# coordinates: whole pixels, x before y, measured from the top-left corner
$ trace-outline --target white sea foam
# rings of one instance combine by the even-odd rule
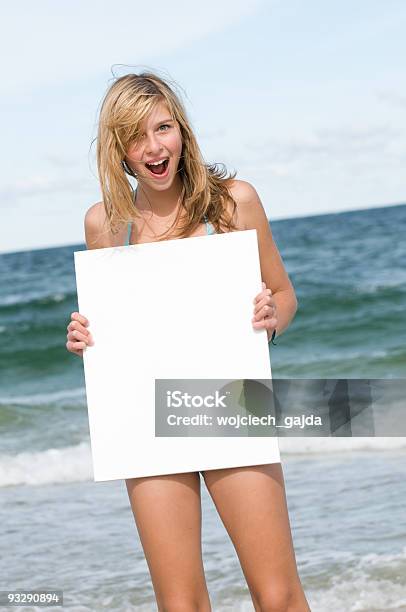
[[[23,452],[16,455],[0,455],[0,487],[16,485],[39,485],[55,483],[84,481],[93,479],[90,447],[88,442],[84,441],[80,444],[56,449],[52,448],[44,451],[30,452]]]
[[[36,485],[93,480],[91,453],[90,444],[86,440],[79,444],[56,449],[52,448],[44,451],[23,452],[15,455],[0,455],[0,487],[16,485]],[[398,438],[284,438],[279,440],[282,461],[284,456],[292,456],[299,454],[303,457],[313,457],[318,454],[333,453],[342,454],[347,451],[391,451],[406,452],[406,438]]]
[[[341,578],[337,578],[332,586],[328,590],[316,593],[308,592],[306,593],[312,612],[344,612],[370,612],[373,610],[377,612],[387,612],[391,611],[406,612],[406,605],[405,586],[386,579],[372,579],[367,576],[361,576],[350,580]]]
[[[405,568],[406,562],[406,546],[400,552],[392,554],[369,554],[363,555],[357,559],[353,552],[348,554],[347,562],[343,563],[343,570],[336,569],[334,574],[327,578],[325,586],[317,589],[307,588],[305,578],[302,582],[312,612],[344,612],[369,612],[373,610],[377,612],[386,612],[391,611],[406,612]],[[252,608],[251,600],[245,597],[237,602],[231,596],[229,601],[222,602],[216,609],[220,612],[250,612]],[[351,564],[347,565],[348,559],[352,560]]]
[[[0,306],[6,306],[6,307],[19,305],[18,306],[30,304],[30,302],[38,300],[45,300],[57,302],[63,301],[68,295],[62,292],[51,293],[46,293],[39,291],[28,291],[24,290],[24,292],[20,293],[6,295],[5,297],[0,298]]]
[[[341,453],[344,451],[384,451],[399,450],[406,451],[406,437],[310,437],[297,438],[289,437],[279,438],[279,446],[281,454],[287,454],[291,455],[296,454],[308,454],[312,455],[328,453]]]
[[[387,276],[386,278],[377,278],[374,280],[359,281],[353,288],[354,293],[365,293],[374,294],[386,289],[403,289],[405,284],[405,275],[404,270],[399,270],[396,275],[396,271],[392,272],[391,277]]]
[[[32,394],[17,396],[0,396],[0,405],[10,405],[17,404],[31,406],[35,406],[47,404],[51,404],[55,402],[60,402],[66,400],[85,400],[86,396],[85,389],[83,388],[67,389],[63,389],[59,391],[44,393]]]
[[[341,555],[342,561],[339,567],[335,566],[334,572],[328,576],[324,573],[324,584],[314,588],[306,585],[306,578],[302,575],[302,583],[312,612],[372,612],[405,612],[406,608],[405,575],[406,555],[406,546],[396,553],[367,554],[357,557],[353,551]],[[110,585],[86,585],[85,590],[79,587],[71,593],[69,610],[73,612],[89,612],[93,610],[108,610],[112,612],[131,612],[135,609],[139,612],[149,612],[156,609],[156,605],[153,601],[143,604],[134,601],[134,588],[129,576],[127,581],[120,580],[120,598]],[[252,612],[253,604],[248,594],[242,594],[240,588],[232,589],[220,593],[213,590],[212,597],[213,609],[217,612]],[[42,608],[34,608],[40,612]],[[16,609],[24,612],[24,608]]]
[[[376,555],[368,554],[362,556],[357,560],[353,553],[348,555],[352,560],[350,568],[345,564],[332,575],[326,578],[326,584],[316,589],[306,586],[306,579],[301,579],[312,612],[368,612],[405,612],[406,608],[405,579],[406,547],[401,551],[392,555],[384,554]],[[121,588],[119,602],[116,593],[112,593],[109,584],[107,593],[100,584],[93,591],[87,584],[85,592],[79,588],[72,593],[69,609],[73,612],[89,612],[94,609],[124,612],[130,612],[135,609],[132,584],[120,582]],[[212,594],[213,609],[217,612],[252,612],[253,604],[248,594],[242,594],[240,588],[236,594],[232,589],[226,594]],[[136,611],[141,612],[149,612],[156,609],[156,604],[151,601],[150,603],[136,603]],[[378,573],[382,569],[382,578]],[[24,612],[23,608],[16,609]],[[40,612],[41,608],[34,608]]]
[[[306,594],[313,612],[323,612],[327,610],[331,612],[341,612],[345,610],[349,612],[367,612],[374,610],[381,612],[393,611],[406,612],[406,590],[405,586],[406,546],[401,551],[392,554],[384,553],[379,554],[371,553],[361,556],[351,567],[344,566],[343,571],[339,571],[330,578],[327,588],[320,590],[308,590]]]

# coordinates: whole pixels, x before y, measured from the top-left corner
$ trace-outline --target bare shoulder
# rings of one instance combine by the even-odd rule
[[[102,202],[98,202],[89,207],[85,215],[85,226],[86,224],[90,227],[94,227],[96,224],[103,223],[105,216],[105,212],[104,207]]]
[[[237,198],[241,203],[247,202],[253,195],[256,191],[252,184],[246,181],[238,179],[233,179],[230,183],[230,191],[232,192],[233,196]]]
[[[247,181],[234,179],[230,184],[229,189],[237,205],[239,222],[242,229],[251,229],[258,228],[258,224],[263,226],[264,224],[268,225],[268,220],[263,206],[255,187]]]
[[[111,244],[110,232],[107,231],[106,220],[106,215],[103,203],[101,201],[90,206],[85,215],[84,224],[87,249],[94,249],[112,246]]]
[[[233,189],[233,195],[238,205],[241,222],[245,225],[244,229],[255,229],[257,233],[262,280],[266,283],[267,288],[271,289],[273,293],[284,290],[290,290],[294,296],[294,290],[284,265],[283,261],[273,237],[270,223],[263,205],[259,196],[253,185],[248,182],[239,180],[234,182]]]

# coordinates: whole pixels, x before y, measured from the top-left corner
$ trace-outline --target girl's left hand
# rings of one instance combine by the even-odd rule
[[[255,306],[254,311],[254,316],[252,320],[254,329],[260,329],[265,328],[267,331],[268,339],[270,339],[274,330],[276,329],[278,323],[277,318],[276,304],[272,295],[271,289],[267,289],[266,284],[262,282],[263,291],[255,297],[254,302]]]

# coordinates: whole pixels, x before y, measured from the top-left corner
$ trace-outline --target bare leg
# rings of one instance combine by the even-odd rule
[[[201,513],[200,476],[198,472],[176,474],[128,479],[126,483],[133,513],[151,576],[159,611],[166,612],[211,612],[210,600],[205,579],[202,557],[201,538]]]
[[[206,485],[236,550],[257,612],[310,612],[300,581],[297,569],[289,521],[282,468],[280,463],[254,466],[202,471]]]

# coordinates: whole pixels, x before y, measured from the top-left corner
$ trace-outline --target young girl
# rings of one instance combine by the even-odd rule
[[[97,144],[97,161],[103,201],[91,206],[85,216],[86,246],[90,249],[204,235],[208,233],[257,229],[263,290],[253,298],[253,328],[266,328],[269,341],[278,331],[278,336],[288,327],[297,309],[295,293],[275,244],[263,206],[253,186],[212,165],[205,164],[181,100],[169,83],[151,72],[119,77],[108,90],[101,108]],[[178,612],[207,612],[211,610],[202,561],[201,530],[200,473],[236,549],[256,611],[310,612],[298,575],[289,521],[281,463],[263,465],[127,479],[126,484],[137,528],[149,568],[159,610]],[[67,328],[67,350],[80,356],[93,342],[86,317],[75,311]],[[128,176],[136,177],[137,187],[135,191]]]

